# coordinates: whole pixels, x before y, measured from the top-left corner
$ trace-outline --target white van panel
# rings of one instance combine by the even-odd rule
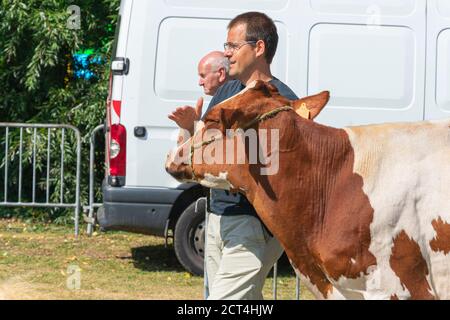
[[[206,110],[211,97],[204,96],[202,88],[198,86],[197,65],[201,57],[211,50],[223,50],[223,44],[226,40],[227,26],[230,20],[240,12],[225,13],[219,9],[199,11],[191,8],[167,8],[166,2],[158,1],[145,2],[135,0],[130,27],[133,31],[129,35],[127,56],[130,60],[130,70],[126,80],[123,97],[121,121],[127,128],[127,167],[126,186],[159,186],[176,187],[179,183],[165,172],[164,165],[166,153],[176,142],[176,124],[166,116],[178,106],[194,105],[199,96],[203,96],[205,100],[203,111]],[[286,81],[287,73],[287,27],[282,23],[276,20],[279,36],[279,49],[272,65],[273,72],[281,81]],[[147,137],[137,138],[132,135],[135,126],[144,126],[147,130]]]
[[[178,7],[191,7],[205,9],[205,8],[218,9],[234,9],[239,8],[244,11],[278,10],[284,8],[287,4],[289,0],[249,0],[245,1],[239,0],[215,1],[207,0],[166,0],[166,3],[171,6]]]
[[[130,23],[131,14],[133,6],[133,0],[122,0],[121,5],[119,11],[121,18],[121,23],[120,30],[118,38],[119,40],[117,44],[116,52],[116,56],[123,57],[126,55],[126,51],[128,42],[127,43]]]
[[[118,37],[116,52],[116,57],[127,57],[128,35],[130,27],[130,22],[133,5],[133,0],[122,0],[119,12],[121,19],[120,31]],[[123,80],[123,76],[119,75],[114,75],[113,77],[112,100],[122,100]],[[112,120],[111,118],[112,123],[118,123],[120,119],[119,119],[118,115],[113,112],[111,114]]]
[[[442,17],[450,18],[450,2],[447,0],[437,0],[436,6],[437,4],[437,9],[439,13]],[[430,3],[431,6],[434,6],[432,5],[434,4]]]
[[[154,80],[156,97],[163,100],[157,103],[169,102],[166,110],[160,110],[167,114],[173,110],[175,105],[192,104],[204,93],[198,84],[197,66],[200,59],[208,52],[212,50],[223,51],[223,44],[226,40],[226,34],[227,26],[230,20],[225,19],[186,18],[170,17],[161,22],[158,34],[156,69]],[[273,72],[283,79],[285,78],[285,53],[286,49],[281,49],[272,66]],[[281,47],[286,48],[286,30],[284,26],[278,23],[277,24]],[[151,125],[168,125],[166,117],[151,119]],[[149,92],[143,92],[146,96]],[[173,122],[168,124],[174,126]],[[207,34],[203,30],[208,30]]]
[[[450,11],[447,0],[305,0],[287,1],[235,0],[221,1],[199,0],[134,0],[126,56],[130,61],[130,72],[124,79],[121,122],[128,129],[126,186],[150,186],[173,187],[179,184],[164,171],[165,153],[175,144],[176,126],[167,116],[177,106],[194,104],[198,97],[204,94],[198,85],[197,72],[197,61],[210,50],[223,50],[222,46],[226,39],[226,25],[236,15],[249,10],[263,11],[275,21],[279,32],[280,40],[272,67],[273,74],[286,83],[301,97],[325,90],[331,90],[331,100],[325,111],[316,120],[336,127],[369,123],[420,120],[424,118],[426,42],[426,9],[432,2],[436,10],[428,20],[438,15],[441,21],[448,21],[447,15]],[[438,62],[427,60],[427,102],[431,91],[435,109],[442,115],[449,99],[448,90],[440,89],[438,94],[429,80],[435,75]],[[440,73],[439,80],[441,88],[449,87],[448,64],[443,57],[439,62]],[[434,41],[436,58],[438,30],[445,30],[443,22],[428,30],[428,48]],[[439,57],[448,56],[448,37],[442,33]],[[136,126],[147,127],[147,137],[134,138],[133,131]],[[204,111],[210,97],[205,97]],[[435,71],[430,71],[431,61]],[[435,102],[438,95],[440,106]]]
[[[421,0],[388,1],[322,0],[301,1],[301,9],[305,14],[301,28],[306,30],[309,41],[306,47],[308,59],[305,63],[307,67],[307,96],[323,90],[330,90],[331,98],[326,110],[317,117],[317,122],[338,127],[372,123],[421,120],[424,114],[425,80],[425,65],[426,19],[426,2]]]
[[[450,117],[450,1],[446,0],[428,0],[427,33],[428,40],[427,47],[427,56],[426,99],[425,103],[426,105],[425,119],[439,119],[445,117]]]
[[[442,31],[439,35],[437,43],[437,69],[436,67],[437,75],[436,98],[437,104],[439,108],[445,111],[450,111],[450,28]]]
[[[372,0],[362,0],[358,1],[350,0],[342,0],[338,1],[334,0],[310,0],[313,9],[320,13],[344,14],[367,15],[379,14],[388,15],[393,15],[397,16],[402,15],[409,15],[415,10],[417,2],[416,0],[380,0],[376,1]]]
[[[368,109],[386,110],[411,108],[414,95],[414,77],[416,69],[415,48],[415,38],[414,33],[411,29],[403,27],[379,27],[371,28],[364,25],[349,25],[317,24],[311,29],[308,92],[314,92],[326,87],[332,94],[331,105],[337,108],[357,109],[361,110]]]
[[[146,129],[152,137],[138,138],[133,137],[131,129],[129,133],[133,140],[132,148],[127,147],[127,186],[149,186],[150,182],[152,186],[161,186],[158,182],[163,183],[162,186],[174,188],[180,183],[173,179],[168,179],[168,175],[164,168],[167,152],[176,145],[178,133],[178,129],[154,127],[147,126]]]
[[[163,20],[160,25],[158,36],[155,79],[155,92],[157,97],[170,102],[179,103],[194,101],[201,95],[201,89],[198,84],[197,67],[199,60],[208,52],[212,50],[222,50],[224,35],[229,20],[172,17]],[[170,104],[169,109],[165,112],[170,112],[173,108],[174,104]],[[203,33],[203,36],[197,36]],[[204,30],[208,30],[207,34]]]

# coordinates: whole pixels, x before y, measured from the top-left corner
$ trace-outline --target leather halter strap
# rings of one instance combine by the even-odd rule
[[[258,116],[240,129],[246,130],[257,123],[264,121],[275,116],[280,112],[284,111],[295,110],[290,106],[283,106],[274,109],[263,114]],[[202,146],[208,145],[217,140],[219,140],[224,136],[220,135],[221,136],[214,136],[208,140],[200,142],[196,144],[192,143],[190,150],[190,155],[189,157],[191,169],[194,180],[195,180],[195,174],[193,165],[193,161],[194,151],[199,148],[204,147]],[[192,139],[194,142],[195,133]]]

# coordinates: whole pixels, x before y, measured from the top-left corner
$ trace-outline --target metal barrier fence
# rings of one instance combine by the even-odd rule
[[[95,203],[94,190],[95,174],[94,176],[95,153],[95,139],[97,134],[100,130],[104,130],[105,126],[106,125],[102,124],[96,127],[91,133],[90,140],[90,152],[89,175],[89,203],[87,207],[84,207],[84,210],[88,212],[87,217],[84,219],[87,223],[87,234],[92,235],[94,224],[95,224],[94,213],[95,208],[98,208],[102,206],[102,203]]]
[[[278,266],[278,262],[274,264],[273,269],[273,273],[272,290],[273,300],[277,300],[277,292],[278,294],[277,288],[277,284]],[[296,279],[295,296],[295,300],[300,300],[300,280],[298,275],[296,273]]]
[[[79,235],[80,185],[81,143],[80,131],[75,127],[70,125],[48,124],[6,123],[0,123],[0,129],[4,128],[4,160],[2,164],[4,173],[1,178],[3,178],[3,201],[0,201],[0,206],[11,207],[39,207],[62,208],[74,208],[75,237]],[[65,199],[65,173],[73,171],[73,167],[65,168],[65,154],[76,152],[75,185],[74,183],[75,198],[73,202]],[[29,180],[24,181],[23,176],[24,169],[32,173],[31,190],[26,190],[29,185]],[[52,174],[60,176],[59,186],[52,182]],[[74,135],[75,149],[69,140],[71,131]],[[52,166],[55,162],[59,161],[59,165]],[[13,194],[8,193],[14,190],[18,191]],[[55,154],[59,148],[59,156]],[[57,140],[57,144],[52,142]]]

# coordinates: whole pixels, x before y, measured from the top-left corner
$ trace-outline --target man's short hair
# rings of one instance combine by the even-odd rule
[[[229,61],[225,56],[213,59],[212,58],[211,64],[212,70],[215,71],[216,71],[223,67],[225,71],[226,74],[228,74],[230,66]]]
[[[278,35],[276,27],[272,19],[265,14],[260,12],[246,12],[235,17],[228,25],[228,30],[239,24],[246,24],[246,41],[252,41],[263,40],[265,44],[266,48],[265,55],[266,61],[270,64],[272,61],[276,51],[278,42]]]

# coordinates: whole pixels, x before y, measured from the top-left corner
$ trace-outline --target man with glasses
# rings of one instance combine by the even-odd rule
[[[203,87],[204,93],[207,95],[213,96],[219,87],[223,85],[228,79],[229,64],[228,60],[221,51],[212,51],[200,59],[198,66],[199,86]],[[189,130],[192,134],[194,122],[200,119],[203,102],[203,98],[199,98],[195,109],[189,106],[182,106],[175,109],[172,113],[168,115],[168,118],[176,122],[180,128]],[[179,141],[185,138],[182,131]]]
[[[278,241],[267,230],[257,216],[253,207],[242,194],[233,195],[223,190],[212,190],[210,200],[210,211],[207,235],[206,257],[210,299],[262,299],[262,289],[267,275],[273,265],[281,255],[283,251]],[[276,51],[278,40],[278,36],[275,24],[269,17],[262,13],[256,12],[247,12],[236,17],[229,23],[227,41],[224,45],[224,55],[229,59],[230,65],[229,76],[234,79],[219,88],[209,105],[208,110],[212,108],[217,104],[238,93],[255,80],[268,81],[277,87],[280,94],[292,100],[298,99],[294,92],[271,74],[270,66]]]
[[[206,233],[207,243],[205,254],[209,291],[209,299],[263,299],[262,290],[266,277],[273,265],[279,258],[283,251],[277,239],[270,234],[258,217],[253,207],[242,194],[232,194],[225,190],[211,189],[209,205],[209,217],[208,228]],[[298,99],[294,92],[271,74],[270,65],[275,54],[278,42],[278,36],[275,24],[267,15],[257,12],[248,12],[237,16],[228,25],[227,41],[224,45],[224,54],[228,59],[230,64],[229,75],[232,79],[219,88],[210,103],[207,112],[217,104],[238,93],[255,80],[267,81],[276,86],[280,94],[292,100]],[[191,107],[187,109],[183,128],[193,133],[194,121],[200,119],[202,101],[199,100],[195,109]]]

